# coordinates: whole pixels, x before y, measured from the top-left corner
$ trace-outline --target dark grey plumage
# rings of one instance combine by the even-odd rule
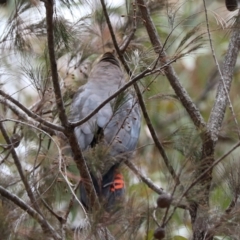
[[[107,208],[115,202],[115,196],[121,196],[124,192],[124,188],[111,191],[113,182],[119,177],[119,165],[125,158],[129,158],[136,147],[139,137],[141,117],[138,103],[134,95],[129,90],[108,103],[101,109],[89,120],[74,130],[81,148],[84,152],[96,190],[100,198],[105,199]],[[97,64],[93,68],[89,76],[88,81],[84,86],[80,87],[77,93],[75,94],[71,108],[70,119],[73,123],[85,117],[90,113],[105,100],[125,84],[124,74],[117,60],[112,53],[105,53]],[[81,200],[85,206],[89,207],[84,187],[82,184],[80,188],[81,194]]]

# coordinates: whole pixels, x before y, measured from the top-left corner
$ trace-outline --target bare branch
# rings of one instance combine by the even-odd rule
[[[18,170],[18,172],[24,185],[28,195],[33,205],[37,211],[39,211],[39,207],[38,207],[37,203],[30,186],[23,172],[21,164],[17,154],[14,148],[11,148],[11,153],[15,164]],[[3,125],[2,119],[0,119],[0,129],[7,144],[11,145],[12,143]]]
[[[131,31],[131,32],[127,38],[122,44],[120,47],[120,50],[123,54],[125,52],[129,44],[133,38],[136,30],[136,27],[134,27]]]
[[[55,46],[54,42],[53,29],[53,12],[54,0],[49,0],[43,3],[45,3],[46,12],[47,32],[48,49],[49,53],[50,62],[52,75],[52,79],[54,90],[56,101],[57,106],[59,113],[59,117],[61,122],[64,127],[68,126],[68,121],[65,110],[63,101],[60,87],[59,82],[57,69],[57,65],[55,57],[55,51],[54,46]]]
[[[212,171],[213,168],[224,159],[228,156],[235,150],[240,146],[240,141],[235,145],[227,152],[221,157],[218,159],[201,174],[192,182],[191,183],[188,187],[183,193],[179,199],[177,205],[180,203],[183,198],[183,197],[187,196],[188,192],[198,183],[203,179],[206,174],[208,174],[209,171]],[[173,210],[172,214],[171,214],[166,222],[167,223],[171,218],[175,211],[177,207],[176,206]]]
[[[42,124],[48,127],[56,130],[59,131],[63,132],[64,130],[64,128],[60,126],[53,124],[43,119],[39,116],[28,109],[23,105],[6,93],[4,91],[0,90],[0,95],[4,97],[5,98],[10,101],[18,107],[30,117]],[[4,103],[4,99],[3,99],[0,101]]]
[[[61,156],[61,152],[60,148],[54,139],[46,132],[45,132],[37,127],[28,123],[19,121],[20,120],[10,119],[2,119],[4,120],[0,120],[0,123],[9,121],[11,122],[15,122],[19,124],[22,124],[35,129],[41,132],[46,135],[54,142],[56,147],[57,147],[58,151],[58,155]],[[71,184],[68,179],[65,175],[62,170],[61,159],[59,162],[59,171],[64,179],[65,179],[66,183],[68,186],[72,194],[75,198],[76,201],[82,206],[81,202],[79,200],[75,194],[73,189],[71,188]],[[85,170],[84,168],[80,168],[81,172],[79,173],[83,174],[80,176],[85,176]],[[79,145],[74,145],[75,152],[78,149],[75,147]],[[89,187],[89,184],[91,188],[91,182],[88,182],[87,186]],[[77,165],[79,160],[79,158],[76,162]],[[82,210],[86,213],[84,209]]]
[[[119,90],[117,91],[104,101],[97,107],[88,115],[84,118],[77,122],[71,122],[70,125],[71,127],[75,127],[80,125],[87,121],[93,116],[104,106],[113,99],[132,85],[137,81],[141,79],[146,75],[152,71],[151,69],[146,69],[141,73],[139,74],[130,81],[126,83],[123,87],[119,88]]]
[[[163,69],[168,65],[175,61],[174,59],[172,60],[171,60],[164,65],[154,70],[154,67],[150,69],[150,68],[145,69],[144,71],[136,76],[131,78],[131,80],[126,83],[126,84],[113,94],[104,101],[97,107],[88,115],[79,121],[75,122],[70,122],[70,126],[74,128],[86,122],[87,121],[99,111],[104,106],[113,99],[128,88],[139,80],[145,77],[146,76],[148,76],[153,73],[159,72]]]
[[[172,66],[168,65],[169,66],[166,66],[164,70],[167,77],[171,85],[182,104],[185,108],[192,120],[197,129],[201,129],[205,127],[206,125],[204,120],[199,111],[184,88],[181,84]],[[165,64],[166,63],[168,58],[163,48],[163,46],[160,40],[155,26],[150,16],[150,13],[148,8],[144,0],[137,0],[138,6],[141,13],[142,18],[149,37],[154,49],[157,54],[161,54],[160,59],[160,63]]]
[[[38,196],[45,207],[52,215],[53,216],[61,223],[63,219],[63,218],[54,212],[53,210],[48,204],[42,197],[40,193],[37,191],[38,195]]]
[[[52,237],[57,240],[61,240],[62,239],[57,233],[55,229],[48,223],[44,217],[27,204],[17,196],[1,186],[0,187],[0,194],[4,197],[8,199],[25,211],[38,222],[42,226],[44,226],[44,229],[51,234]]]
[[[198,199],[199,206],[203,207],[203,211],[208,211],[207,209],[209,206],[209,194],[211,185],[212,177],[212,169],[215,164],[214,159],[214,155],[215,147],[225,114],[227,105],[230,101],[228,94],[230,90],[237,58],[240,48],[240,34],[239,30],[240,20],[240,15],[238,15],[236,22],[236,27],[233,31],[228,48],[223,65],[222,76],[220,70],[220,77],[223,79],[219,83],[215,100],[215,102],[210,115],[207,126],[207,131],[202,135],[203,143],[201,160],[201,164],[196,172],[196,179],[198,182],[194,181],[193,186],[197,183],[204,186],[202,193],[201,199]],[[206,223],[200,228],[197,223],[194,227],[194,234],[206,233],[207,229]],[[197,208],[191,213],[193,217],[192,221],[198,221],[203,222],[201,214],[196,216]],[[199,175],[203,177],[199,178]]]
[[[19,108],[15,106],[15,105],[10,102],[5,99],[7,98],[1,98],[0,96],[0,103],[4,104],[4,105],[8,106],[8,108],[12,110],[14,114],[16,114],[17,115],[19,119],[23,120],[30,124],[38,127],[47,132],[51,135],[55,135],[55,130],[54,132],[53,128],[46,127],[46,125],[42,125],[39,121],[35,121],[29,118],[27,114],[24,112],[19,110]],[[56,126],[58,127],[59,126],[55,125]]]
[[[232,65],[232,74],[233,75],[229,76],[231,80],[227,83],[227,86],[225,83],[224,77],[217,60],[214,49],[213,45],[210,31],[209,26],[208,13],[206,7],[206,2],[205,0],[203,1],[204,5],[205,15],[206,19],[207,31],[209,39],[209,41],[213,57],[219,73],[221,82],[222,82],[222,87],[224,91],[224,95],[225,95],[227,99],[226,100],[229,105],[229,108],[231,112],[237,129],[238,135],[239,140],[240,138],[240,130],[238,125],[238,121],[236,117],[236,115],[233,108],[229,94],[230,87],[233,76],[234,69],[236,64],[237,55],[238,55],[239,49],[237,50],[237,46],[234,48],[238,51],[234,51],[234,52],[238,53],[235,55],[235,63],[234,60],[231,55],[230,59],[233,60],[230,65],[231,67]],[[210,115],[211,122],[214,121],[215,123],[215,119],[213,120],[212,120]],[[224,66],[226,66],[224,61],[223,67]],[[220,111],[224,113],[225,113],[225,109],[224,111]],[[213,109],[212,109],[212,111],[217,111]],[[222,121],[218,122],[221,123]],[[216,109],[216,104],[215,107]]]
[[[36,200],[31,188],[23,172],[21,164],[17,154],[14,148],[12,148],[11,151],[12,156],[15,164],[18,170],[18,172],[24,185],[27,192],[29,198],[32,204],[36,210],[41,216],[42,214]],[[11,141],[3,125],[3,123],[4,122],[0,121],[0,129],[7,144],[11,144]],[[45,219],[43,217],[42,225],[41,223],[44,232],[46,229],[47,231],[52,232],[52,231],[49,227],[49,225]]]
[[[75,195],[72,195],[71,199],[70,199],[68,204],[66,208],[64,216],[62,218],[62,229],[63,235],[65,235],[67,227],[67,220],[71,209],[74,203],[75,197]],[[80,180],[75,186],[75,187],[73,190],[75,194],[78,188],[79,188],[80,182]],[[82,206],[83,211],[85,211],[84,207]]]
[[[175,172],[175,171],[171,165],[167,155],[162,144],[159,140],[156,132],[153,126],[150,118],[147,112],[146,106],[145,105],[143,101],[143,99],[141,103],[142,112],[144,116],[145,120],[149,130],[154,141],[155,145],[159,151],[163,159],[165,164],[173,178],[177,186],[180,182],[179,178]]]
[[[150,117],[149,116],[143,99],[142,94],[138,86],[134,81],[133,83],[138,99],[140,105],[146,122],[153,139],[159,151],[162,156],[167,167],[173,178],[176,182],[176,184],[179,184],[179,179],[177,175],[172,167],[163,147],[160,141],[159,140],[157,135],[151,123]],[[115,35],[109,18],[104,0],[101,0],[102,5],[104,13],[111,35],[114,45],[115,48],[118,54],[120,60],[130,77],[132,76],[132,73],[125,60],[120,50],[116,41]],[[158,59],[154,65],[152,70],[154,70],[156,66]],[[127,82],[129,83],[133,81],[134,80]]]
[[[137,0],[135,0],[133,4],[133,24],[132,24],[133,26],[131,32],[124,42],[122,43],[120,47],[119,47],[121,52],[124,53],[129,45],[134,36],[135,33],[137,28],[136,25],[137,27],[136,18],[136,3],[135,1]]]
[[[155,192],[161,195],[162,194],[164,193],[163,189],[158,187],[159,186],[157,186],[147,177],[142,174],[131,161],[127,160],[124,163],[141,179],[147,186]]]
[[[80,147],[77,139],[74,133],[74,127],[70,126],[66,114],[64,106],[60,87],[58,77],[57,66],[55,56],[54,42],[53,29],[53,12],[54,0],[44,1],[46,10],[47,32],[48,48],[52,74],[52,79],[57,106],[60,120],[65,129],[65,133],[67,136],[74,156],[74,160],[76,164],[81,175],[86,181],[84,181],[85,188],[90,200],[90,205],[98,207],[100,206],[98,200],[96,192],[93,186],[92,180],[89,172],[84,158]]]
[[[233,77],[234,70],[240,48],[240,34],[239,30],[240,22],[240,12],[235,23],[237,25],[233,28],[233,32],[230,41],[223,65],[222,73],[221,78],[222,79],[219,84],[217,91],[217,93],[214,105],[212,109],[208,123],[208,129],[211,131],[212,139],[215,143],[217,141],[219,132],[221,128],[227,105],[229,103],[230,99],[228,99],[228,93],[229,93]]]
[[[231,214],[233,209],[235,208],[237,201],[238,196],[235,196],[232,200],[227,208],[224,213],[224,214],[221,215],[210,229],[209,228],[207,233],[209,237],[213,237],[216,229],[224,224],[225,224],[226,220],[230,214]]]

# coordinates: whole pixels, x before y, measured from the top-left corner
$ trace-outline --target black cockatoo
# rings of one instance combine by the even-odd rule
[[[120,164],[127,158],[129,159],[136,147],[138,141],[140,129],[141,117],[139,107],[137,100],[132,92],[128,90],[118,96],[113,100],[108,103],[86,122],[80,126],[75,128],[75,133],[82,151],[83,150],[96,192],[98,194],[100,201],[104,206],[106,210],[110,210],[115,204],[117,200],[121,200],[124,193],[124,180],[119,168]],[[111,52],[106,52],[101,58],[91,71],[87,83],[83,86],[79,88],[78,92],[74,96],[70,112],[70,121],[75,122],[85,117],[90,113],[105,100],[125,84],[124,74],[117,60]],[[80,183],[80,200],[87,209],[91,209],[85,190],[84,185]]]

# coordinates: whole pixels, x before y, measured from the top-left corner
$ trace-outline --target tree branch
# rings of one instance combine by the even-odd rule
[[[217,142],[219,133],[222,125],[226,110],[227,104],[231,102],[229,96],[234,70],[236,63],[237,58],[240,48],[240,34],[239,30],[240,22],[240,14],[238,14],[238,17],[235,24],[236,24],[231,37],[227,52],[224,60],[222,74],[220,68],[220,77],[221,79],[218,86],[217,93],[214,104],[208,122],[207,127],[207,131],[202,135],[203,143],[202,149],[201,164],[197,170],[196,175],[198,182],[193,181],[194,185],[197,183],[203,187],[202,191],[202,195],[196,204],[194,201],[193,205],[195,205],[190,212],[192,218],[193,228],[193,238],[198,240],[198,236],[206,234],[208,230],[208,225],[207,227],[206,220],[205,213],[208,212],[209,204],[209,195],[212,179],[212,169],[215,165],[214,160],[214,154],[215,146]],[[208,31],[210,43],[213,50],[210,32]],[[196,214],[199,212],[198,207],[199,206],[201,207],[200,214]],[[202,176],[199,180],[198,175]],[[204,13],[207,14],[206,8]],[[205,173],[203,176],[201,173]]]
[[[141,179],[147,186],[155,192],[161,195],[161,194],[165,193],[164,192],[162,188],[160,188],[153,183],[150,179],[143,175],[131,161],[127,160],[124,163]]]
[[[60,126],[53,124],[43,119],[39,116],[31,111],[23,105],[6,93],[4,91],[0,90],[0,95],[2,96],[14,104],[18,107],[30,117],[39,122],[39,123],[44,125],[55,130],[63,132],[64,130],[64,128]],[[3,99],[0,101],[4,103],[4,99]]]
[[[44,1],[46,10],[47,34],[48,46],[52,75],[52,79],[57,106],[59,114],[59,118],[61,122],[65,129],[64,133],[68,138],[74,157],[74,160],[81,175],[81,177],[85,179],[84,184],[88,197],[89,195],[90,204],[97,208],[100,206],[98,200],[96,192],[93,186],[92,180],[89,172],[87,166],[77,139],[74,133],[74,127],[69,124],[66,114],[64,106],[60,87],[58,77],[57,66],[55,58],[54,40],[53,31],[54,28],[53,23],[53,12],[54,0],[47,0],[49,1]]]
[[[57,106],[60,120],[63,126],[66,127],[68,126],[68,120],[66,114],[59,83],[57,68],[57,65],[55,57],[55,51],[54,46],[55,46],[54,42],[53,27],[54,29],[53,22],[53,12],[54,0],[49,0],[44,2],[45,3],[46,13],[47,33],[48,49],[52,75],[52,79],[54,90],[56,101]]]
[[[172,176],[177,186],[180,182],[179,178],[175,172],[175,171],[170,163],[170,162],[162,144],[159,140],[156,132],[153,126],[149,116],[145,105],[143,100],[142,98],[139,102],[141,101],[141,106],[142,112],[149,130],[153,139],[154,143],[161,155],[168,170]]]
[[[88,115],[84,118],[77,122],[71,122],[70,125],[71,127],[75,127],[80,125],[87,121],[93,116],[102,108],[109,102],[113,99],[117,97],[117,96],[128,88],[132,85],[137,81],[143,78],[147,73],[151,72],[151,69],[147,69],[143,71],[143,72],[139,74],[130,81],[126,83],[126,84],[113,94],[104,101],[97,107]]]
[[[37,211],[39,211],[39,207],[38,207],[37,203],[30,186],[23,172],[21,164],[17,154],[14,148],[11,148],[11,153],[15,164],[18,170],[18,172],[24,185],[28,195],[31,201],[31,202]],[[12,143],[3,125],[2,119],[0,119],[0,129],[5,140],[8,145],[11,145]]]
[[[11,153],[15,164],[17,168],[19,174],[27,192],[29,198],[36,211],[40,214],[38,215],[42,215],[42,214],[36,200],[31,188],[23,172],[21,164],[17,154],[14,148],[11,148]],[[2,121],[0,121],[0,129],[7,144],[12,144],[12,143],[3,125]],[[41,225],[43,229],[43,231],[49,231],[52,235],[52,230],[50,229],[48,224],[46,220],[43,217],[43,222],[42,220]]]
[[[227,152],[221,157],[218,159],[210,166],[203,172],[192,182],[191,183],[183,193],[179,199],[176,205],[178,205],[181,201],[183,198],[183,197],[187,196],[188,192],[198,183],[203,179],[206,174],[208,174],[209,171],[212,171],[213,168],[229,155],[240,146],[240,141],[235,145]],[[176,206],[173,210],[172,214],[169,216],[166,222],[167,223],[171,218],[175,211],[177,207]]]
[[[240,33],[239,29],[240,23],[240,13],[239,13],[235,23],[235,27],[233,28],[233,32],[230,41],[228,49],[224,60],[222,72],[222,81],[219,82],[219,87],[218,85],[217,93],[214,105],[212,109],[208,123],[208,128],[211,132],[212,139],[215,143],[218,139],[218,135],[221,128],[226,109],[228,102],[228,96],[230,89],[233,77],[234,70],[240,48]]]
[[[57,240],[61,240],[61,238],[57,233],[55,229],[45,220],[46,219],[31,207],[23,201],[17,196],[1,186],[0,187],[0,194],[4,197],[11,201],[22,209],[26,212],[32,217],[42,226],[44,226],[44,229],[51,234],[52,237]]]
[[[19,110],[19,108],[14,105],[10,102],[5,99],[0,97],[0,103],[4,104],[5,105],[10,109],[11,109],[13,113],[17,115],[19,119],[23,120],[30,124],[38,127],[47,132],[51,135],[56,135],[55,130],[54,132],[53,128],[47,127],[46,125],[42,125],[39,121],[34,121],[28,117],[28,115],[24,112]],[[53,126],[57,126],[57,127],[59,126],[55,125]]]
[[[172,66],[168,65],[169,66],[166,66],[164,70],[165,74],[169,81],[173,89],[192,120],[195,126],[199,129],[205,128],[206,125],[204,120],[199,111],[184,88],[181,84]],[[163,46],[160,40],[155,26],[150,16],[150,13],[148,8],[144,0],[137,0],[138,6],[141,13],[141,16],[145,25],[148,35],[156,53],[161,54],[160,59],[161,64],[165,64],[168,60],[167,61],[168,58],[163,48]]]
[[[209,26],[208,13],[206,7],[206,0],[203,1],[204,5],[205,13],[207,29],[208,36],[213,58],[217,67],[220,77],[221,83],[222,83],[219,87],[217,92],[217,96],[215,100],[215,104],[211,112],[210,118],[207,126],[218,123],[220,127],[217,127],[218,130],[220,130],[225,113],[226,106],[228,102],[228,104],[238,130],[238,136],[240,140],[240,136],[238,122],[231,101],[229,94],[230,89],[237,58],[239,50],[240,44],[235,41],[233,43],[232,47],[234,47],[234,51],[229,49],[228,54],[230,54],[225,56],[225,60],[223,64],[224,68],[222,73],[216,57],[213,45],[210,31]],[[217,111],[218,113],[218,110],[223,113],[223,114],[219,120],[217,117],[218,121],[217,123],[215,116],[214,118],[214,116]],[[213,139],[217,137],[219,132],[220,131],[212,133],[216,136],[212,135]],[[219,105],[219,94],[221,97],[220,103],[221,107]],[[228,71],[228,76],[225,75],[226,71]],[[223,95],[226,99],[224,100],[222,99]],[[225,76],[225,78],[224,79],[223,72]],[[214,127],[215,130],[217,128],[215,127]],[[230,49],[230,44],[229,47]],[[228,68],[230,67],[231,69]],[[223,93],[224,90],[224,95]]]
[[[152,124],[149,116],[143,99],[142,94],[135,80],[133,83],[135,91],[137,95],[140,107],[141,107],[145,120],[153,139],[157,148],[162,156],[165,163],[169,171],[176,183],[177,184],[179,184],[179,179],[172,166],[171,165],[169,160],[161,143],[159,140],[154,128]],[[126,62],[120,49],[117,43],[110,19],[107,12],[106,6],[104,2],[104,0],[101,0],[103,10],[110,32],[114,45],[115,48],[118,54],[119,58],[125,69],[130,77],[132,76],[132,73]],[[156,62],[152,70],[154,70],[157,64],[157,60]],[[127,83],[133,82],[133,78],[132,80]]]
[[[97,107],[88,115],[84,118],[79,121],[75,122],[70,122],[70,127],[76,127],[86,122],[87,121],[99,111],[104,106],[109,102],[136,82],[146,76],[148,76],[153,73],[159,72],[163,69],[168,65],[172,63],[175,60],[171,60],[171,61],[162,66],[156,70],[153,70],[154,66],[152,69],[148,68],[146,69],[141,73],[136,76],[131,78],[131,80],[126,83],[126,84],[113,94],[104,101]]]

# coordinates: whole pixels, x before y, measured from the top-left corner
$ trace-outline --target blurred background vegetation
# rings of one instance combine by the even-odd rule
[[[37,0],[8,0],[0,2],[0,48],[1,52],[0,77],[1,89],[22,104],[48,121],[59,124],[51,82],[51,74],[47,46],[45,11],[43,3]],[[198,107],[205,120],[207,121],[214,102],[219,78],[210,47],[206,27],[206,20],[202,1],[178,0],[154,0],[148,2],[152,17],[162,42],[170,59],[174,59],[173,65],[184,87]],[[59,216],[65,215],[72,194],[68,187],[79,182],[79,174],[66,143],[58,136],[52,136],[32,127],[25,121],[1,98],[0,113],[2,119],[6,119],[4,125],[9,136],[21,138],[16,149],[27,178],[33,188],[46,217],[56,227],[56,218],[49,208]],[[113,47],[111,37],[99,1],[55,0],[54,25],[55,50],[64,102],[67,110],[78,87],[85,83],[92,65],[102,53]],[[191,159],[197,159],[200,151],[199,134],[172,89],[163,71],[142,79],[139,82],[150,118],[160,140],[164,146],[171,163],[180,177],[183,186],[187,186],[191,183],[197,164]],[[120,216],[117,212],[113,220],[103,219],[116,239],[153,239],[153,232],[157,226],[156,219],[160,225],[166,210],[156,209],[156,200],[158,196],[125,166],[123,166],[127,187],[126,202]],[[135,18],[137,29],[133,39],[127,49],[124,56],[134,74],[139,73],[151,65],[155,59],[155,54],[144,29],[144,24],[133,1],[109,1],[107,3],[109,15],[119,44],[131,33]],[[173,197],[177,200],[182,192],[181,188],[175,188],[175,184],[163,161],[161,156],[154,144],[148,129],[143,118],[138,147],[133,160],[137,167],[158,186],[170,193],[174,192]],[[216,218],[226,209],[232,198],[233,187],[238,185],[239,164],[238,160],[239,150],[238,149],[215,168],[211,194],[212,216]],[[0,208],[0,239],[45,239],[34,220],[12,203],[2,197]],[[236,12],[227,12],[223,1],[207,1],[209,24],[216,56],[221,66],[229,41],[231,30],[235,20]],[[27,196],[10,153],[11,147],[6,145],[2,134],[0,134],[1,153],[0,166],[0,184],[27,202]],[[182,240],[191,238],[191,223],[187,210],[177,209],[167,226],[166,239]],[[227,110],[215,154],[216,159],[223,155],[238,139],[237,129],[231,113]],[[79,204],[74,199],[68,219],[67,239],[81,239],[85,219]],[[238,61],[236,68],[230,95],[235,112],[239,121],[239,65]],[[232,235],[233,240],[236,233],[229,234],[228,230],[223,229],[219,231],[219,238]],[[63,155],[65,161],[59,164],[59,155]],[[68,178],[69,182],[64,179],[61,170]],[[201,193],[196,191],[195,199]]]

